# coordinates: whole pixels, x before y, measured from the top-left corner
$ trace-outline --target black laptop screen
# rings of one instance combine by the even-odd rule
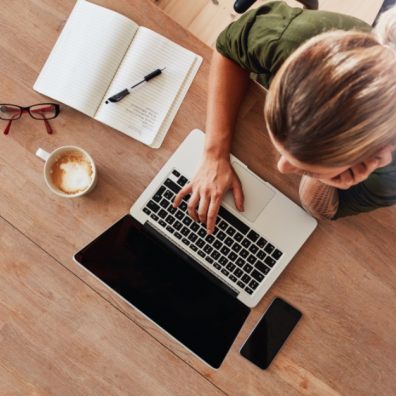
[[[220,366],[250,311],[247,307],[217,284],[202,270],[197,270],[193,265],[167,246],[151,232],[127,214],[120,220],[86,247],[76,254],[75,259],[148,317],[174,337],[211,366],[216,368]]]

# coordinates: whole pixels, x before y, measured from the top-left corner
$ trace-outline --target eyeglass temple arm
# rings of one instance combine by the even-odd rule
[[[10,119],[5,129],[4,130],[4,135],[8,135],[10,130],[13,119]]]
[[[52,134],[53,132],[53,131],[48,120],[44,119],[43,120],[45,124],[46,128],[48,134]]]

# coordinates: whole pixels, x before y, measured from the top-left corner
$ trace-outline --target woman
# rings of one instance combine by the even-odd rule
[[[305,209],[318,218],[333,219],[374,209],[396,203],[396,161],[392,160],[396,137],[396,7],[383,14],[373,34],[369,25],[353,17],[322,11],[312,11],[288,7],[283,1],[269,3],[248,13],[227,27],[219,36],[211,67],[208,102],[205,149],[203,160],[193,180],[182,189],[175,199],[174,206],[178,206],[184,196],[191,193],[187,209],[191,217],[206,224],[209,233],[213,232],[217,213],[224,193],[231,189],[238,210],[243,211],[243,195],[242,188],[229,159],[232,131],[238,108],[247,88],[250,72],[255,73],[258,82],[269,89],[264,109],[266,126],[272,142],[281,155],[278,165],[279,172],[301,174],[300,197]]]

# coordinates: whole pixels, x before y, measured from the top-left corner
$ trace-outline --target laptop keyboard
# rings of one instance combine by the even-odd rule
[[[173,170],[152,198],[146,205],[143,210],[153,220],[165,229],[183,244],[185,248],[197,254],[217,271],[221,273],[229,279],[237,289],[242,290],[251,295],[264,280],[281,257],[283,253],[272,244],[244,223],[223,207],[220,207],[214,232],[208,236],[205,225],[192,220],[187,211],[187,202],[190,196],[185,196],[178,208],[173,208],[172,204],[176,195],[188,181],[179,171]]]

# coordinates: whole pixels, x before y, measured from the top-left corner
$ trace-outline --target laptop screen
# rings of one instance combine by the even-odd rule
[[[118,293],[131,304],[211,366],[217,369],[221,364],[249,313],[249,309],[212,279],[208,271],[197,268],[171,248],[152,232],[131,217],[128,214],[74,256],[78,262]]]

